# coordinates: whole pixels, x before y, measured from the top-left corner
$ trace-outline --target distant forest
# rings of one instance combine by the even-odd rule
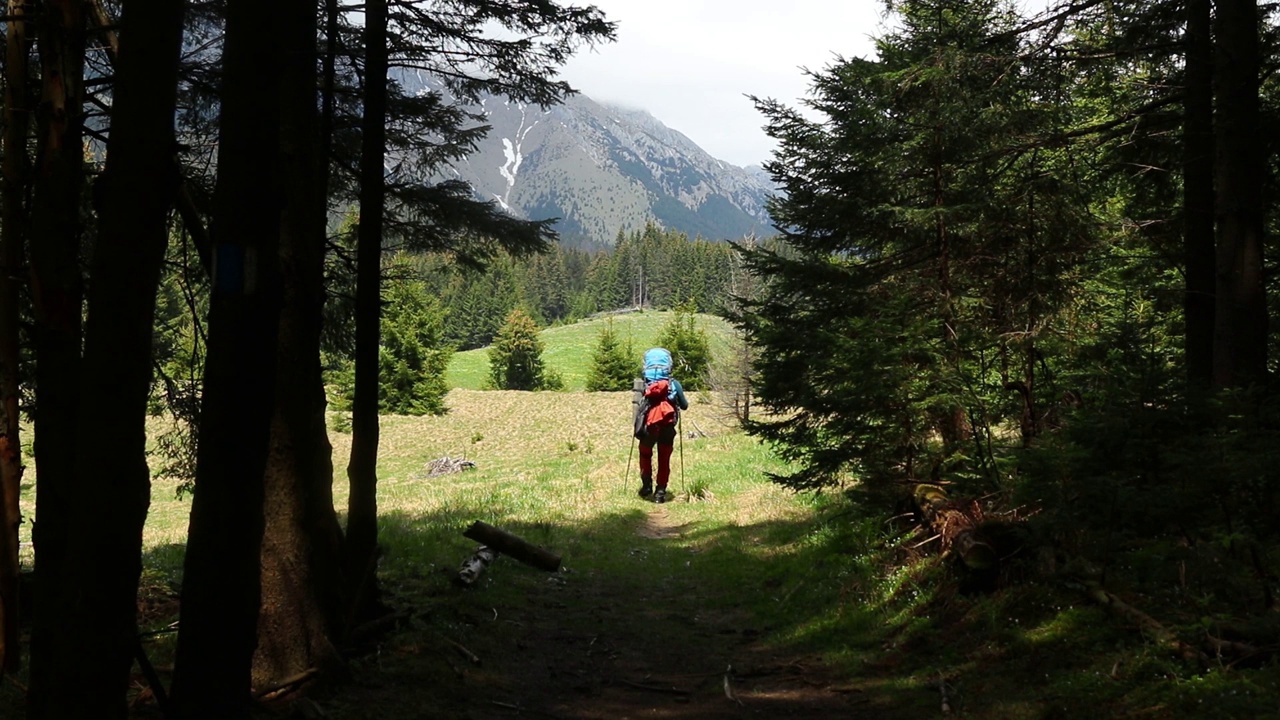
[[[502,256],[491,262],[484,272],[471,272],[450,266],[446,257],[427,255],[399,258],[401,268],[412,268],[416,277],[425,278],[425,289],[438,298],[445,310],[444,339],[460,351],[488,345],[511,309],[522,308],[541,326],[570,322],[603,312],[634,308],[663,310],[682,306],[698,312],[723,313],[733,296],[746,283],[746,272],[733,244],[690,237],[684,233],[651,226],[629,233],[619,232],[615,247],[593,251],[555,246],[542,254],[526,258]]]

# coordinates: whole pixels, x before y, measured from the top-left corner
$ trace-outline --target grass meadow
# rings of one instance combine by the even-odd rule
[[[629,340],[633,343],[637,365],[644,350],[657,344],[657,339],[675,314],[669,311],[647,311],[594,318],[582,322],[545,329],[540,334],[545,346],[543,357],[546,366],[563,377],[566,390],[584,390],[591,359],[600,331],[610,322],[624,346]],[[446,376],[450,387],[478,390],[484,388],[489,372],[487,348],[455,353]],[[712,315],[698,314],[695,321],[707,334],[713,358],[726,356],[732,343],[734,329],[723,319]]]
[[[694,393],[686,419],[706,434],[682,439],[673,458],[673,501],[660,508],[635,497],[639,477],[630,430],[630,393],[581,392],[587,360],[603,320],[544,330],[547,363],[564,375],[570,390],[551,393],[480,391],[486,367],[484,351],[457,353],[450,371],[449,413],[439,417],[385,416],[381,424],[379,471],[383,587],[392,606],[414,608],[415,620],[373,657],[354,662],[355,678],[415,684],[429,689],[458,686],[456,665],[422,659],[447,636],[481,652],[504,652],[479,629],[530,622],[520,609],[533,602],[556,613],[598,613],[622,605],[608,631],[644,633],[654,611],[631,613],[630,599],[647,597],[658,583],[672,599],[663,623],[697,627],[699,615],[731,614],[765,651],[811,654],[848,681],[840,692],[858,693],[870,719],[921,718],[939,714],[941,688],[946,686],[955,714],[978,720],[1035,720],[1085,716],[1147,719],[1277,717],[1276,667],[1189,673],[1174,657],[1100,609],[1029,575],[992,596],[966,593],[950,565],[934,558],[922,538],[886,521],[883,507],[862,513],[835,493],[796,496],[768,479],[787,467],[765,446],[740,431],[721,411],[712,393]],[[495,562],[477,589],[461,593],[450,587],[451,574],[476,545],[460,533],[476,519],[501,527],[561,555],[565,572],[552,577],[509,560]],[[178,585],[190,498],[177,498],[175,481],[157,478],[145,533],[147,593],[161,593]],[[327,715],[336,720],[418,718],[399,689],[386,700],[338,694],[325,700]],[[614,318],[615,326],[641,350],[656,338],[669,314],[645,313]],[[341,516],[346,505],[345,467],[351,436],[332,430],[336,505]],[[475,469],[431,477],[427,464],[442,457],[471,459]],[[21,718],[21,699],[11,683],[0,686],[0,715]],[[34,516],[34,467],[30,460],[21,503],[28,519]],[[725,348],[731,337],[726,326],[704,319],[716,347]],[[23,525],[24,561],[29,564],[29,523]]]

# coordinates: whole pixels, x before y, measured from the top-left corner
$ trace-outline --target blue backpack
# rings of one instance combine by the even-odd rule
[[[645,351],[643,362],[643,377],[646,383],[651,383],[663,379],[670,379],[672,375],[673,361],[671,353],[664,348],[658,347]]]
[[[641,380],[635,382],[636,397],[634,401],[636,408],[634,423],[634,433],[637,438],[643,438],[659,431],[661,427],[674,425],[678,418],[678,413],[670,398],[672,369],[673,363],[671,353],[663,348],[652,348],[645,353]]]

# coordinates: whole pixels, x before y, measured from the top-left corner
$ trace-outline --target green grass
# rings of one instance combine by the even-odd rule
[[[591,355],[596,345],[599,333],[609,318],[596,318],[577,323],[545,329],[540,334],[545,346],[543,357],[547,367],[562,375],[566,390],[583,390],[590,369]],[[637,368],[640,363],[640,354],[653,345],[674,314],[668,310],[611,315],[615,330],[624,345],[629,337],[635,344]],[[484,388],[489,372],[487,347],[456,353],[453,357],[446,376],[448,387],[477,390]],[[724,319],[711,315],[701,314],[696,316],[698,326],[708,333],[713,359],[725,356],[732,346],[733,329]]]
[[[483,376],[483,351],[472,351],[455,360],[447,416],[382,418],[379,454],[379,503],[384,554],[379,576],[391,604],[414,610],[417,620],[388,642],[376,658],[356,661],[354,673],[394,687],[386,706],[356,693],[361,681],[325,701],[334,719],[427,717],[415,693],[440,693],[442,703],[462,686],[438,659],[441,635],[493,657],[508,648],[484,632],[490,616],[507,618],[549,597],[558,606],[548,617],[577,616],[649,593],[656,583],[679,591],[662,624],[648,625],[653,616],[620,612],[610,617],[609,637],[671,631],[696,613],[729,613],[770,652],[818,656],[848,679],[846,689],[866,698],[866,716],[885,720],[938,715],[940,677],[953,687],[959,716],[979,720],[1045,720],[1077,717],[1154,719],[1275,717],[1280,703],[1280,666],[1274,660],[1253,668],[1219,667],[1200,673],[1151,643],[1135,629],[1031,571],[1032,561],[1011,564],[1011,582],[992,596],[965,594],[951,564],[911,547],[923,537],[903,535],[885,522],[886,508],[852,509],[837,495],[795,495],[768,481],[767,474],[787,469],[769,450],[735,428],[709,394],[696,393],[686,417],[709,435],[684,441],[677,455],[662,537],[649,537],[652,507],[635,498],[636,466],[631,450],[629,393],[558,392],[552,400],[563,412],[548,414],[545,394],[470,390],[458,377]],[[475,545],[460,532],[476,519],[501,527],[562,555],[568,592],[553,593],[547,575],[513,562],[495,562],[478,590],[460,593],[448,586],[452,572]],[[178,579],[190,500],[175,498],[175,482],[156,480],[145,535],[147,601],[161,597]],[[577,385],[601,320],[545,331],[548,361]],[[663,312],[615,318],[635,334],[637,349],[653,340],[669,316]],[[351,436],[334,431],[335,506],[346,507],[345,468]],[[426,464],[443,456],[469,458],[476,470],[428,478]],[[14,684],[0,683],[0,716],[21,718],[21,696]],[[28,520],[34,516],[34,466],[29,462],[21,503]],[[29,544],[30,521],[20,539]]]

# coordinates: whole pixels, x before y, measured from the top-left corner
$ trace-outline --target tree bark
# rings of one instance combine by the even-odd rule
[[[387,0],[370,0],[365,7],[365,48],[366,54],[360,178],[360,215],[357,239],[356,331],[354,396],[352,404],[352,444],[348,469],[350,486],[347,533],[348,572],[355,591],[353,616],[364,616],[377,600],[376,564],[377,560],[377,481],[376,466],[379,437],[379,376],[381,244],[385,203],[384,182],[387,58]]]
[[[1211,0],[1188,0],[1185,45],[1185,88],[1183,97],[1184,133],[1183,181],[1185,286],[1184,299],[1185,332],[1184,347],[1187,390],[1189,397],[1209,391],[1213,377],[1215,277],[1214,200],[1213,177],[1214,158],[1212,76],[1213,54],[1211,26]]]
[[[975,519],[952,504],[944,490],[939,485],[921,484],[915,488],[914,499],[930,528],[941,537],[943,550],[955,553],[967,567],[973,570],[989,570],[996,567],[998,558],[994,547],[977,532]]]
[[[508,555],[522,562],[553,573],[559,569],[561,561],[560,557],[517,536],[481,521],[476,521],[463,532],[464,536],[482,543],[495,551]]]
[[[340,668],[343,663],[332,639],[339,634],[343,608],[341,588],[342,536],[332,501],[333,467],[325,420],[326,404],[320,362],[326,215],[325,181],[316,102],[316,24],[313,4],[305,0],[285,0],[289,18],[280,41],[284,48],[281,128],[284,201],[281,231],[281,266],[284,292],[277,361],[277,391],[269,458],[264,480],[265,502],[262,554],[262,600],[258,623],[258,646],[254,657],[253,686],[262,689],[309,670],[328,671]]]
[[[1256,0],[1217,0],[1214,69],[1216,105],[1215,129],[1217,153],[1216,190],[1217,243],[1215,341],[1213,383],[1216,388],[1246,387],[1264,380],[1266,372],[1268,318],[1266,304],[1263,265],[1264,216],[1262,195],[1264,155],[1259,134],[1259,20]]]
[[[85,48],[85,19],[81,0],[49,0],[43,4],[36,27],[42,78],[41,99],[36,109],[37,145],[30,212],[29,267],[35,319],[34,342],[36,355],[34,441],[37,475],[37,521],[33,528],[37,574],[32,628],[30,718],[48,717],[43,708],[59,691],[54,680],[67,672],[49,646],[70,608],[63,584],[67,582],[67,549],[70,527],[70,503],[75,494],[76,424],[81,358],[82,283],[79,265],[80,249],[81,190],[84,183],[82,136],[83,71]]]
[[[127,718],[129,676],[136,649],[137,584],[141,571],[142,533],[151,494],[146,452],[146,418],[151,379],[151,350],[156,292],[167,241],[167,220],[177,176],[173,162],[174,122],[184,5],[177,0],[131,0],[120,23],[126,28],[113,90],[112,119],[104,173],[98,181],[98,230],[92,258],[76,442],[76,492],[69,500],[71,515],[68,543],[65,613],[54,630],[49,648],[60,671],[56,677],[33,678],[32,692],[41,696],[39,717],[78,717]],[[101,408],[110,408],[110,422],[102,422]]]
[[[214,245],[214,271],[195,489],[185,561],[173,696],[178,718],[236,719],[249,717],[252,662],[257,642],[264,485],[276,387],[278,325],[281,309],[279,246],[281,223],[280,132],[281,42],[285,16],[280,3],[228,0],[224,52],[218,167],[211,235]]]
[[[0,259],[0,415],[4,424],[0,428],[0,671],[14,673],[19,670],[18,591],[18,530],[21,520],[18,502],[23,471],[19,420],[20,378],[19,330],[20,326],[18,278],[22,270],[27,221],[24,197],[27,181],[29,113],[28,105],[26,4],[18,0],[10,0],[7,5],[9,17],[6,34],[5,127],[3,142],[3,187]]]

